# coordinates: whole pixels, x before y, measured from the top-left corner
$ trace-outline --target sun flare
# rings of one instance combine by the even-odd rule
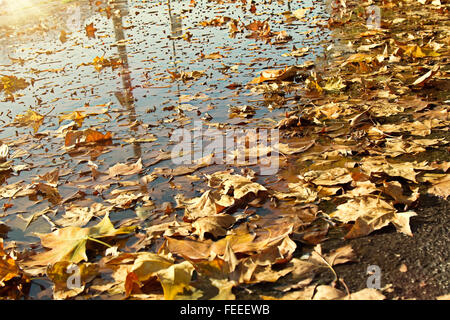
[[[0,15],[2,18],[2,23],[6,23],[8,24],[12,23],[16,23],[20,21],[26,21],[30,18],[35,17],[41,17],[45,14],[42,9],[42,4],[45,2],[41,0],[0,0]]]

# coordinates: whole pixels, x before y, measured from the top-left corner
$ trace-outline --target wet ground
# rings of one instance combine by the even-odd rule
[[[283,67],[292,63],[301,64],[316,57],[322,50],[320,43],[328,35],[318,26],[326,16],[323,3],[315,1],[271,1],[259,4],[255,12],[246,2],[174,1],[161,2],[149,1],[39,1],[32,4],[24,0],[3,9],[0,43],[0,75],[15,75],[33,84],[16,93],[13,101],[2,100],[0,120],[7,123],[31,107],[46,118],[37,132],[38,141],[24,134],[34,134],[30,128],[4,127],[0,133],[0,139],[6,142],[15,140],[16,134],[24,139],[16,143],[19,148],[26,146],[30,154],[21,164],[26,163],[29,167],[18,175],[2,177],[10,183],[29,179],[57,167],[67,170],[66,184],[58,189],[63,198],[71,195],[84,185],[77,173],[89,171],[86,160],[93,159],[100,164],[99,170],[103,170],[118,162],[132,162],[142,157],[145,167],[160,150],[169,151],[170,135],[172,130],[202,119],[204,127],[229,126],[273,126],[276,116],[285,113],[280,107],[284,102],[248,90],[245,86],[264,69]],[[84,112],[89,109],[95,114],[84,120],[82,128],[91,128],[114,134],[114,145],[89,153],[63,153],[61,139],[52,139],[48,134],[69,123],[69,119],[58,122],[58,115],[78,110]],[[46,207],[47,203],[21,199],[1,220],[13,228],[8,234],[9,240],[24,241],[37,240],[33,232],[50,232],[50,225],[42,217],[29,225],[14,213],[23,213],[25,218]],[[284,31],[290,36],[289,41],[267,40],[250,36],[248,31],[230,34],[227,23],[206,27],[200,23],[222,18],[240,19],[242,25],[269,19],[272,33]],[[229,117],[229,107],[248,104],[256,109],[253,118]],[[284,22],[283,12],[310,7],[309,15],[302,21]],[[183,81],[174,79],[174,74],[195,71],[206,72],[200,79]],[[282,57],[294,46],[311,48],[302,58]],[[157,195],[155,190],[155,200],[163,202],[172,200],[175,191]],[[93,64],[94,59],[103,58],[111,61],[111,65]],[[153,182],[156,190],[168,181],[159,179]],[[220,53],[220,58],[206,59],[201,56]],[[163,161],[157,165],[174,166],[170,161]],[[91,24],[95,30],[90,34],[85,28]],[[109,116],[96,111],[108,109]],[[119,215],[133,217],[133,213]],[[89,192],[87,196],[96,201]]]

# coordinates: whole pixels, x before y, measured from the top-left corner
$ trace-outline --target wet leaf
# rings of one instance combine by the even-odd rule
[[[78,127],[81,127],[83,122],[86,117],[86,115],[79,111],[75,111],[70,113],[62,115],[59,116],[59,123],[60,123],[65,120],[71,120],[75,121],[76,124],[77,122]]]
[[[119,163],[109,168],[108,172],[110,177],[123,176],[132,175],[141,172],[143,167],[142,163],[142,159],[139,159],[136,163],[132,164],[127,164]]]
[[[131,233],[134,229],[134,227],[126,227],[117,229],[116,230],[106,214],[102,221],[95,226],[88,228],[73,227],[73,226],[60,229],[49,234],[38,234],[41,239],[42,246],[50,249],[50,250],[33,256],[31,261],[26,264],[32,265],[39,265],[44,266],[63,261],[67,261],[75,263],[88,260],[86,253],[86,245],[88,241],[98,241],[99,238],[113,237],[118,235]]]
[[[91,23],[85,26],[86,35],[90,38],[95,38],[95,32],[98,30],[94,27],[94,23]]]
[[[44,116],[40,115],[40,114],[33,110],[29,109],[25,114],[17,115],[13,123],[17,126],[29,126],[33,128],[35,133],[39,130],[39,127],[43,124],[44,118]]]

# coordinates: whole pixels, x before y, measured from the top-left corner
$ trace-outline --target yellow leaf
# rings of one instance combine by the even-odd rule
[[[75,111],[70,113],[62,115],[59,116],[59,123],[60,123],[65,120],[72,120],[76,122],[79,128],[80,127],[81,127],[83,122],[86,117],[86,115],[79,111]]]
[[[190,288],[190,283],[192,275],[194,268],[192,264],[188,261],[184,261],[184,262],[170,266],[169,268],[161,270],[157,272],[158,278],[163,288],[164,292],[164,296],[166,300],[174,300],[178,294],[183,292],[184,290]]]
[[[106,214],[102,221],[95,226],[89,228],[71,227],[60,229],[49,234],[37,234],[41,239],[42,246],[50,249],[51,250],[35,255],[30,262],[26,264],[35,265],[42,265],[42,266],[62,261],[67,261],[75,263],[88,260],[86,253],[86,245],[88,241],[99,241],[97,238],[110,237],[118,235],[131,233],[134,229],[134,227],[126,227],[118,229],[115,229],[109,218],[109,214]]]
[[[16,125],[23,126],[31,126],[34,130],[35,134],[39,129],[39,128],[42,124],[45,117],[36,112],[30,109],[25,112],[27,113],[21,115],[17,115],[14,122]]]

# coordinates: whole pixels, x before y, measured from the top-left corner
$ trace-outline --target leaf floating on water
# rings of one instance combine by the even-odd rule
[[[86,25],[85,29],[86,33],[86,35],[90,38],[95,38],[95,32],[98,30],[94,27],[94,23],[89,23],[91,24]]]
[[[31,126],[34,130],[35,134],[39,129],[39,127],[43,124],[44,118],[44,116],[40,115],[40,114],[33,110],[29,109],[25,114],[17,115],[15,119],[13,124],[20,127],[21,126]]]
[[[32,257],[31,261],[27,262],[27,265],[32,266],[45,266],[49,264],[53,264],[58,262],[65,261],[76,263],[89,260],[86,254],[86,246],[89,240],[90,241],[98,242],[101,238],[113,237],[118,235],[131,233],[136,228],[132,227],[127,227],[115,229],[107,214],[100,223],[95,226],[88,228],[72,227],[72,226],[57,230],[49,234],[39,234],[41,241],[43,247],[51,249],[50,250],[36,255]]]
[[[115,177],[120,175],[124,176],[131,175],[141,172],[143,167],[142,163],[142,159],[139,159],[136,163],[128,165],[128,164],[119,163],[110,168],[109,169],[109,176],[111,177]]]
[[[85,118],[86,118],[86,115],[79,111],[75,111],[70,113],[61,115],[59,117],[59,123],[60,123],[65,120],[71,120],[75,121],[76,124],[77,122],[78,127],[81,127]]]

